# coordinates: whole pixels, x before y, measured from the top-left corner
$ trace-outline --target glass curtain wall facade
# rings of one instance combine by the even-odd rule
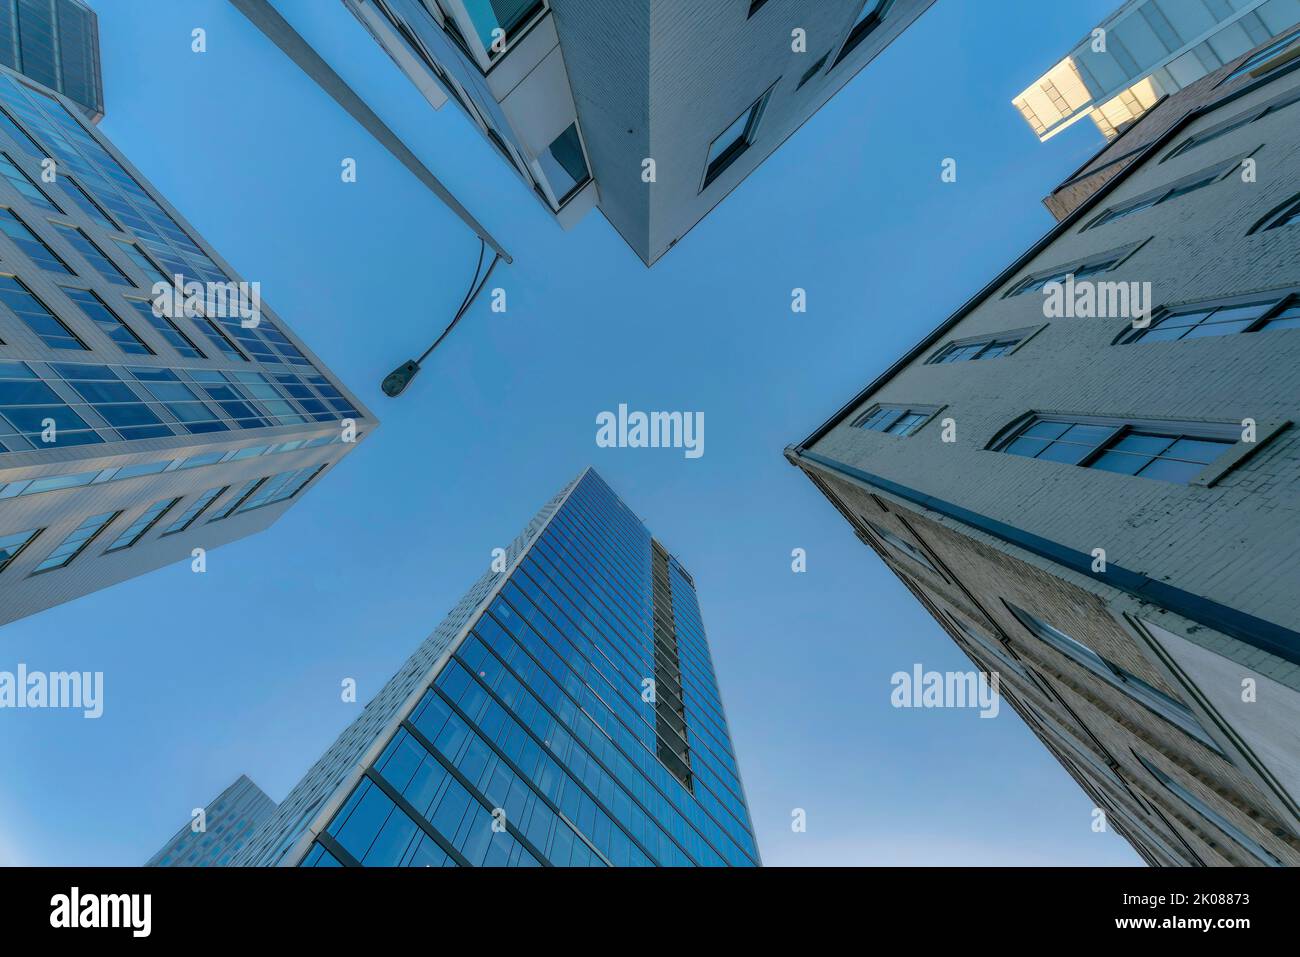
[[[97,16],[82,0],[0,0],[0,64],[24,74],[46,87],[62,93],[72,101],[93,121],[97,121],[105,114],[99,53]]]
[[[473,608],[422,680],[405,682],[406,701],[381,732],[363,742],[368,753],[301,830],[268,827],[268,836],[241,863],[322,866],[755,866],[759,858],[691,577],[593,470],[587,470],[560,498],[505,571],[488,576],[459,608]]]
[[[196,830],[194,818],[182,827],[165,846],[148,861],[145,866],[177,867],[182,866],[223,866],[229,864],[234,854],[241,849],[258,826],[275,811],[276,803],[246,776],[242,775],[205,807],[201,829]]]

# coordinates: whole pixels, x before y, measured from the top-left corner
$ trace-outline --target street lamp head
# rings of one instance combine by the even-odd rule
[[[383,392],[390,397],[396,397],[402,393],[421,368],[418,362],[414,360],[408,360],[390,373],[383,381],[381,387]]]

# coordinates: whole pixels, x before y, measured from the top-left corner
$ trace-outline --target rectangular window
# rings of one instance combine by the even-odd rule
[[[926,361],[926,364],[944,364],[958,362],[991,359],[1001,356],[1014,349],[1033,330],[1017,330],[1009,332],[994,334],[952,341],[946,344]]]
[[[997,450],[1016,455],[1181,484],[1189,484],[1210,464],[1235,444],[1238,427],[1203,423],[1149,423],[1096,418],[1076,419],[1058,416],[1035,417],[999,446]]]
[[[172,348],[183,357],[205,359],[206,355],[180,329],[170,318],[155,314],[152,303],[128,298],[127,302],[149,325],[153,327]]]
[[[1108,208],[1084,226],[1084,230],[1095,228],[1193,192],[1218,181],[1240,166],[1240,159],[1235,159],[1195,173],[1125,203]]]
[[[268,479],[257,491],[238,506],[236,512],[241,513],[260,507],[275,504],[293,497],[309,482],[326,467],[322,465],[317,467],[308,467],[279,474]]]
[[[909,436],[918,430],[937,410],[933,407],[911,407],[887,405],[877,405],[861,415],[851,423],[853,427],[900,436]]]
[[[1284,866],[1274,855],[1189,790],[1138,754],[1133,752],[1143,766],[1159,783],[1257,859],[1267,866],[1274,867]]]
[[[128,370],[133,377],[180,422],[182,428],[191,433],[204,433],[230,430],[228,426],[212,408],[206,404],[172,371],[165,369],[132,367]]]
[[[747,18],[752,17],[766,4],[767,0],[751,0]]]
[[[162,535],[171,535],[185,530],[190,527],[205,510],[222,494],[230,487],[228,485],[206,491],[193,503],[170,525],[163,531]]]
[[[1030,633],[1082,667],[1099,677],[1158,715],[1181,729],[1217,753],[1221,753],[1219,747],[1206,732],[1195,716],[1184,704],[1101,656],[1086,644],[1012,604],[1006,603],[1009,610]]]
[[[114,313],[94,291],[65,287],[61,287],[67,297],[75,303],[86,316],[92,322],[126,354],[149,355],[155,354],[148,347],[123,320]]]
[[[49,156],[48,151],[38,145],[24,129],[12,119],[7,110],[0,109],[0,129],[7,133],[11,139],[25,151],[34,157],[43,159]]]
[[[125,440],[148,438],[169,437],[175,433],[109,366],[100,365],[57,363],[50,368]]]
[[[1003,297],[1005,298],[1043,290],[1050,283],[1064,283],[1069,276],[1073,275],[1076,281],[1109,271],[1123,262],[1135,247],[1130,247],[1104,254],[1066,266],[1059,267],[1047,272],[1030,275],[1011,287]]]
[[[0,301],[51,349],[64,349],[88,351],[88,347],[16,277],[0,274]]]
[[[710,144],[702,190],[707,187],[745,152],[755,140],[773,88],[770,88]]]
[[[0,172],[15,190],[34,206],[50,211],[62,214],[63,211],[46,196],[29,176],[20,168],[8,154],[0,152]]]
[[[1300,196],[1287,203],[1280,211],[1279,211],[1266,218],[1261,225],[1257,225],[1251,232],[1256,232],[1261,229],[1268,230],[1294,225],[1300,222]]]
[[[0,535],[0,572],[4,571],[12,562],[40,533],[40,529],[4,535]]]
[[[123,531],[107,550],[105,554],[130,548],[145,536],[150,530],[180,499],[173,498],[158,501],[153,504]]]
[[[1300,294],[1284,295],[1265,295],[1260,298],[1215,300],[1161,310],[1147,327],[1127,333],[1120,339],[1125,344],[1143,341],[1168,341],[1290,328],[1300,328]]]
[[[538,158],[538,163],[554,197],[556,208],[562,205],[591,179],[576,122],[559,135]]]
[[[91,195],[74,180],[65,175],[60,180],[73,199],[96,223],[109,232],[116,232],[121,231],[108,214],[95,200]]]
[[[235,493],[225,506],[218,510],[216,514],[207,521],[214,522],[226,518],[233,513],[264,483],[269,480],[265,477],[250,480]]]
[[[163,274],[159,268],[152,262],[136,244],[115,237],[114,241],[140,270],[146,277],[145,288],[150,288],[158,282],[168,286],[173,285]]]
[[[827,51],[810,67],[805,71],[796,87],[796,92],[800,89],[821,71],[825,65],[829,57],[830,51]]]
[[[836,66],[857,47],[863,40],[880,26],[895,0],[866,0],[856,18],[849,34],[835,61]]]
[[[8,451],[65,447],[100,443],[104,441],[66,402],[25,364],[16,362],[0,362],[0,449]],[[43,435],[49,434],[44,423],[48,419],[53,420],[55,442],[43,442]]]
[[[58,273],[71,274],[73,270],[11,210],[0,206],[0,229],[37,265],[46,270]]]
[[[68,566],[121,512],[109,512],[88,518],[75,529],[55,548],[53,552],[36,566],[35,573]]]
[[[1300,30],[1296,30],[1251,56],[1217,85],[1222,85],[1250,72],[1282,54],[1300,39]]]
[[[107,257],[101,249],[78,227],[56,222],[51,223],[69,244],[109,283],[129,287],[134,285],[133,281]]]
[[[872,522],[865,522],[875,534],[894,549],[900,552],[932,572],[938,574],[938,570],[924,553],[914,545],[892,532]]]

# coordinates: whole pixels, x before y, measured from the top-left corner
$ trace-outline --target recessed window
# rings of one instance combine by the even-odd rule
[[[859,45],[869,35],[881,25],[894,0],[866,0],[859,12],[848,36],[836,59],[836,65],[840,62]]]
[[[769,88],[757,101],[722,132],[710,145],[703,188],[708,186],[743,154],[755,140],[773,88]]]
[[[16,215],[8,208],[0,207],[0,229],[35,263],[42,268],[52,272],[68,274],[73,273],[65,262]]]
[[[115,511],[90,517],[84,521],[75,529],[55,548],[53,552],[37,565],[35,573],[64,567],[71,563],[120,513]]]
[[[0,573],[4,570],[40,533],[40,529],[22,532],[0,535]]]
[[[1148,193],[1126,203],[1108,208],[1088,223],[1083,229],[1091,229],[1126,217],[1142,210],[1156,206],[1200,189],[1224,178],[1232,170],[1240,167],[1240,159],[1233,159],[1227,163],[1217,164],[1209,169],[1203,170]]]
[[[128,278],[80,228],[62,223],[51,222],[72,248],[77,250],[88,263],[109,283],[129,287],[135,284]]]
[[[1253,107],[1199,133],[1194,134],[1183,140],[1162,158],[1162,162],[1183,154],[1247,125],[1266,116],[1280,111],[1300,101],[1300,89],[1282,95],[1260,106]]]
[[[129,526],[118,537],[106,551],[106,553],[130,548],[146,535],[151,528],[181,499],[179,498],[159,500],[153,504]]]
[[[1261,845],[1199,798],[1192,792],[1134,751],[1134,755],[1147,771],[1165,788],[1267,866],[1276,867],[1283,866],[1281,862]]]
[[[47,197],[27,174],[6,153],[0,153],[0,174],[32,205],[61,214],[63,211]]]
[[[538,158],[538,162],[552,192],[557,210],[591,179],[576,122],[559,135]]]
[[[170,525],[164,530],[163,535],[168,535],[183,531],[191,526],[197,519],[229,486],[225,486],[208,490],[193,503]]]
[[[1028,335],[1028,331],[1015,331],[1007,333],[994,334],[973,338],[957,340],[948,343],[927,360],[926,364],[941,364],[997,358],[1013,350]]]
[[[0,275],[0,301],[8,308],[51,349],[88,350],[87,346],[18,279],[12,276]]]
[[[932,572],[940,574],[926,555],[917,547],[889,530],[870,522],[865,522],[876,535],[893,548]]]
[[[1079,665],[1128,695],[1139,703],[1184,731],[1214,751],[1221,753],[1219,747],[1207,733],[1191,711],[1179,701],[1105,658],[1088,645],[1028,612],[1008,602],[1004,602],[1011,612],[1030,633]]]
[[[85,316],[92,322],[126,354],[149,355],[154,354],[124,321],[114,313],[94,291],[63,287],[64,294],[77,305]]]
[[[753,17],[769,0],[751,0],[747,17]]]
[[[1296,30],[1251,56],[1235,70],[1222,80],[1219,85],[1229,82],[1253,70],[1280,55],[1300,39],[1300,30]]]
[[[1223,425],[1192,423],[1147,423],[1096,418],[1077,419],[1063,416],[1036,416],[998,446],[997,450],[1015,455],[1180,484],[1189,484],[1212,462],[1235,445],[1239,428]]]
[[[1057,267],[1049,271],[1030,275],[1011,287],[1003,298],[1042,290],[1051,283],[1064,283],[1069,276],[1073,275],[1076,281],[1109,271],[1119,265],[1136,247],[1127,248],[1098,255],[1067,266]]]
[[[822,70],[829,56],[830,51],[827,51],[803,74],[796,88],[796,91],[801,88]]]
[[[900,436],[909,436],[919,429],[937,410],[932,407],[911,407],[887,405],[879,405],[860,416],[851,423],[853,427]]]
[[[1169,341],[1289,328],[1300,328],[1300,295],[1275,295],[1242,302],[1240,298],[1225,301],[1221,300],[1185,305],[1160,311],[1148,327],[1127,333],[1120,339],[1125,344],[1143,341]]]
[[[1300,224],[1300,195],[1297,195],[1270,213],[1250,230],[1250,234],[1265,230],[1277,229]]]
[[[206,357],[190,338],[184,334],[176,324],[169,318],[155,314],[152,303],[141,300],[127,299],[128,303],[146,323],[153,327],[171,347],[184,357],[204,359]]]

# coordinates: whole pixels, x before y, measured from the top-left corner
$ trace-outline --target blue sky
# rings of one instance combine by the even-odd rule
[[[277,6],[517,257],[492,280],[507,290],[509,312],[493,315],[482,299],[400,400],[385,400],[377,384],[396,363],[422,351],[460,302],[478,245],[471,234],[223,0],[91,0],[100,15],[107,116],[101,128],[378,415],[383,427],[268,531],[210,553],[206,576],[181,563],[7,626],[0,636],[0,669],[104,671],[105,715],[94,722],[68,711],[7,711],[0,743],[0,864],[140,864],[202,805],[244,772],[278,801],[358,711],[339,699],[340,680],[352,676],[367,701],[547,497],[592,463],[694,575],[765,864],[1136,864],[1122,838],[1092,832],[1091,803],[1010,710],[984,721],[973,711],[892,709],[889,678],[897,670],[970,668],[949,639],[782,454],[784,446],[803,437],[1052,225],[1039,199],[1101,144],[1088,122],[1040,146],[1009,101],[1114,7],[1117,0],[941,0],[650,271],[596,213],[563,234],[454,107],[434,113],[336,0],[277,0]],[[679,450],[597,448],[595,416],[624,402],[631,408],[703,411],[707,451],[688,461]],[[808,290],[808,313],[790,313],[791,288]],[[358,182],[340,182],[342,158],[357,158]],[[192,28],[207,29],[208,52],[190,52]],[[939,181],[944,157],[958,160],[957,183]],[[790,572],[794,547],[807,549],[808,573]],[[807,810],[808,832],[791,832],[791,809]]]

